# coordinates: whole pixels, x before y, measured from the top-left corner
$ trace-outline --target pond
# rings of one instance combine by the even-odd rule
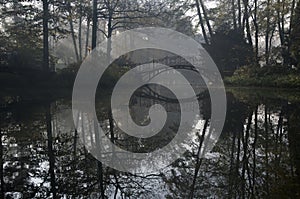
[[[34,96],[28,97],[4,93],[0,95],[0,123],[1,137],[0,152],[1,158],[0,163],[1,193],[0,198],[99,198],[103,195],[107,198],[280,198],[300,198],[300,94],[293,91],[284,91],[264,89],[227,88],[227,113],[224,128],[217,142],[211,151],[201,158],[197,155],[203,143],[203,132],[210,128],[210,98],[204,95],[199,101],[201,112],[195,127],[190,133],[194,139],[183,155],[171,164],[155,172],[146,173],[140,172],[122,172],[111,168],[100,162],[92,155],[89,148],[85,147],[79,131],[75,130],[72,114],[72,103],[70,97],[46,97],[38,98]],[[136,152],[147,152],[156,150],[162,147],[172,140],[176,133],[176,112],[180,110],[175,103],[165,109],[173,113],[173,118],[169,128],[163,128],[159,134],[147,139],[138,139],[124,134],[111,119],[108,103],[110,99],[100,95],[96,100],[96,107],[98,119],[106,134],[118,146],[124,149]],[[131,99],[131,108],[140,110],[131,115],[137,124],[145,125],[150,122],[147,116],[147,108],[160,100],[139,95]],[[78,116],[78,122],[84,116]],[[93,129],[93,124],[86,128]]]

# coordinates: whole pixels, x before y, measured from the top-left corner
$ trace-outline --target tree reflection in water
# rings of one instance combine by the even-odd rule
[[[300,100],[288,94],[282,97],[268,93],[252,91],[231,90],[227,93],[228,101],[228,110],[225,126],[221,135],[213,150],[200,160],[197,156],[203,133],[209,131],[209,120],[210,110],[206,110],[209,100],[202,100],[203,117],[199,123],[199,131],[195,136],[195,143],[181,158],[159,172],[145,175],[140,173],[132,174],[117,171],[100,164],[83,146],[73,124],[71,110],[71,102],[66,99],[57,99],[50,103],[42,100],[36,101],[7,101],[5,97],[1,101],[0,114],[1,118],[0,171],[1,193],[0,198],[15,198],[19,197],[28,198],[58,198],[70,196],[89,198],[101,198],[102,194],[110,198],[228,198],[299,198],[300,178]],[[132,143],[131,150],[145,150],[152,149],[154,142],[159,146],[160,139],[172,138],[172,133],[167,136],[157,137],[149,142],[141,142],[128,137],[122,134],[116,127],[112,128],[113,124],[109,119],[109,112],[105,104],[108,100],[101,100],[98,105],[98,118],[109,133],[109,136],[121,145],[125,143]],[[94,128],[92,123],[88,128]],[[83,133],[89,133],[88,129]]]

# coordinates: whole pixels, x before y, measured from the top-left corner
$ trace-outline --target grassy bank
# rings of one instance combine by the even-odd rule
[[[243,67],[239,69],[230,77],[225,77],[224,80],[225,84],[229,86],[256,87],[263,87],[286,88],[295,88],[300,89],[300,72],[293,69],[288,69],[282,66],[270,66],[261,68],[255,67]]]
[[[296,102],[300,102],[300,90],[295,90],[280,88],[281,89],[267,88],[263,88],[243,87],[226,87],[226,92],[232,93],[235,97],[241,101],[245,101],[245,103],[257,105],[257,101],[265,101],[272,100],[274,103],[274,100],[278,101],[279,104],[283,101]]]

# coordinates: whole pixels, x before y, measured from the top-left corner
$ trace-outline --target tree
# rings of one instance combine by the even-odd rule
[[[296,65],[299,70],[300,66],[300,4],[299,1],[295,10],[295,14],[293,18],[294,18],[293,23],[291,29],[291,55],[293,59],[292,64]]]
[[[0,156],[1,154],[0,161],[0,181],[1,185],[0,186],[1,190],[0,195],[3,199],[4,197],[4,192],[5,194],[4,186],[5,188],[4,182],[3,167],[3,154],[4,156],[3,151],[2,139],[3,135],[1,127],[0,130]]]
[[[97,12],[98,14],[97,7],[98,5],[97,0],[93,0],[93,5],[92,24],[93,22],[92,29],[92,49],[96,48],[97,37],[98,21],[98,16]]]
[[[12,5],[12,1],[8,1],[6,2],[1,2],[2,8],[1,6],[2,20],[2,28],[3,32],[0,35],[2,41],[1,44],[1,51],[6,53],[9,56],[6,56],[6,63],[12,68],[18,69],[31,68],[42,68],[42,61],[43,57],[41,33],[42,32],[41,23],[41,17],[38,17],[39,9],[35,7],[28,5],[23,5],[15,1]]]
[[[195,0],[196,4],[197,11],[199,19],[199,23],[201,27],[203,36],[206,44],[209,44],[209,42],[206,32],[202,16],[200,8],[199,1],[197,0]]]
[[[257,17],[258,13],[258,0],[254,0],[254,7],[253,18],[253,22],[255,34],[255,51],[254,49],[255,55],[255,62],[258,67],[259,63],[259,36],[258,21]]]
[[[43,0],[43,66],[45,71],[48,71],[49,69],[49,44],[48,37],[49,33],[48,26],[49,14],[49,10],[48,6],[49,6],[48,0]]]
[[[51,193],[53,194],[53,198],[57,198],[56,184],[55,177],[55,157],[53,147],[53,139],[52,132],[51,113],[51,106],[50,102],[46,105],[45,109],[46,109],[45,113],[47,133],[47,149],[49,160],[49,169],[50,179]]]
[[[251,64],[253,57],[253,49],[251,45],[247,43],[242,33],[238,30],[230,29],[227,24],[223,24],[225,25],[216,30],[211,39],[211,44],[204,46],[210,54],[219,68],[219,69],[223,75],[231,75],[239,67]]]
[[[249,19],[249,9],[248,11],[249,4],[249,0],[243,0],[244,8],[244,17],[246,29],[247,37],[248,42],[251,47],[253,47],[253,44],[252,39],[250,26]]]
[[[111,45],[111,37],[114,31],[118,30],[120,31],[128,29],[126,28],[131,28],[140,23],[139,19],[153,18],[159,15],[152,11],[155,9],[159,12],[161,6],[165,4],[158,1],[141,1],[137,2],[127,1],[120,1],[104,0],[98,9],[98,17],[104,21],[106,25],[105,30],[99,29],[105,36],[108,40],[107,47],[107,57],[110,61]]]
[[[211,25],[209,19],[207,12],[207,9],[204,4],[203,0],[199,0],[203,14],[205,22],[206,20],[207,29],[208,27],[209,36],[211,37],[213,33]]]

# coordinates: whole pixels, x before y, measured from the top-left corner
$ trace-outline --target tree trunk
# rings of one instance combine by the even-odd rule
[[[85,52],[85,58],[87,56],[89,45],[89,39],[90,25],[90,19],[88,16],[87,21],[87,28],[86,37]]]
[[[112,46],[111,41],[112,43],[111,38],[113,32],[112,23],[112,19],[113,15],[112,11],[109,11],[109,15],[108,19],[107,30],[108,31],[107,34],[107,40],[108,38],[107,45],[107,58],[108,64],[111,60],[111,51],[112,49],[111,44]]]
[[[0,156],[1,154],[0,161],[0,174],[1,192],[0,194],[1,198],[4,198],[5,193],[4,186],[5,188],[4,183],[4,177],[3,173],[4,175],[3,168],[3,151],[2,138],[3,134],[2,136],[2,131],[0,127]]]
[[[206,32],[204,25],[203,20],[201,13],[199,2],[198,0],[195,0],[197,9],[198,17],[199,17],[199,21],[202,31],[203,36],[206,44],[208,45],[209,43]]]
[[[238,0],[238,26],[240,30],[242,26],[242,16],[241,18],[242,14],[241,5],[241,0]]]
[[[202,158],[200,158],[200,154],[202,146],[204,141],[206,130],[208,126],[208,120],[205,120],[205,121],[201,137],[199,135],[199,146],[197,151],[196,164],[193,180],[191,188],[190,197],[188,198],[193,199],[194,197],[194,191],[197,178],[200,167],[202,162]]]
[[[82,61],[82,6],[80,3],[79,7],[80,5],[79,13],[80,17],[79,18],[79,24],[78,35],[78,39],[79,55],[79,60]]]
[[[289,39],[288,41],[285,37],[285,30],[284,26],[285,22],[284,23],[285,13],[285,4],[284,0],[281,2],[278,0],[277,3],[278,4],[277,7],[276,11],[277,13],[277,23],[279,35],[281,47],[281,53],[283,61],[283,63],[282,64],[286,66],[287,64],[288,66],[289,56]],[[279,5],[283,4],[282,5],[282,6]],[[292,15],[291,17],[292,20]],[[292,14],[292,12],[290,13]],[[293,8],[293,5],[292,6]],[[283,9],[280,9],[281,8]]]
[[[237,26],[236,15],[235,0],[231,0],[231,5],[232,19],[234,27],[234,30],[237,30]]]
[[[244,129],[239,130],[239,127],[237,132],[236,132],[238,136],[237,137],[237,148],[236,157],[235,172],[235,178],[239,178],[240,174],[239,176],[240,163],[240,159],[241,145],[241,136],[242,138],[241,134],[242,134]],[[236,190],[239,192],[237,193],[240,193],[240,189]]]
[[[204,18],[206,22],[208,29],[209,35],[211,38],[213,34],[211,26],[209,20],[206,10],[206,8],[203,2],[203,0],[199,0],[201,7],[201,8],[203,12]]]
[[[276,29],[276,25],[273,25],[271,29],[270,27],[269,43],[269,62],[270,60],[270,54],[272,51],[272,43],[274,36],[275,31]]]
[[[97,30],[98,24],[97,26],[98,21],[97,8],[97,0],[93,0],[93,7],[92,22],[93,26],[92,27],[92,49],[96,48],[97,38]]]
[[[259,35],[258,25],[257,18],[258,7],[258,3],[257,1],[259,0],[255,0],[254,3],[254,19],[253,21],[255,29],[255,57],[256,65],[259,66],[259,57],[258,52],[259,48],[258,44],[259,46],[259,37],[258,39]]]
[[[57,198],[56,193],[56,189],[55,174],[54,170],[55,166],[55,158],[53,148],[53,141],[52,132],[51,115],[51,108],[50,103],[49,103],[46,108],[46,122],[47,130],[48,148],[49,166],[50,182],[52,195],[53,194],[53,199]]]
[[[105,197],[104,185],[103,176],[103,166],[101,161],[97,160],[97,171],[99,184],[100,188],[101,198],[104,199]],[[101,157],[101,144],[99,134],[99,129],[98,122],[97,118],[94,118],[94,131],[95,135],[96,149],[99,154],[97,154],[97,156]]]
[[[236,132],[232,132],[234,133],[232,141],[231,150],[230,164],[229,179],[229,193],[228,198],[235,198],[232,192],[236,190],[234,190],[235,186],[235,177],[237,177],[233,174],[235,173],[234,170],[235,167],[234,162],[235,147],[236,141]]]
[[[270,0],[267,0],[267,8],[266,6],[267,12],[267,20],[266,25],[265,40],[265,55],[266,63],[268,66],[269,62],[269,41],[270,25]]]
[[[247,154],[249,153],[248,149],[248,145],[250,129],[252,120],[252,111],[248,118],[248,125],[247,123],[245,138],[243,142],[243,158],[242,163],[243,161],[242,172],[242,198],[245,198],[246,189],[245,188],[246,179],[245,176],[245,172],[248,165],[248,159]]]
[[[49,35],[48,26],[49,14],[49,10],[48,6],[49,6],[48,0],[43,0],[43,67],[45,71],[49,71],[49,48],[48,33]]]
[[[255,198],[256,184],[256,144],[258,136],[258,106],[256,106],[255,111],[255,120],[254,118],[255,122],[254,132],[253,149],[253,165],[252,182],[253,186],[252,187],[251,193],[252,197],[250,198]]]
[[[244,6],[245,11],[244,12],[245,24],[246,22],[245,26],[246,24],[247,39],[251,47],[253,47],[253,45],[250,26],[249,20],[249,16],[248,7],[249,1],[247,0],[243,0]]]
[[[281,20],[282,22],[281,17],[280,13],[281,14],[284,14],[280,12],[280,5],[279,7],[280,3],[280,0],[277,0],[277,5],[278,3],[276,11],[277,13],[277,22],[279,35],[281,46],[282,48],[284,45],[284,29],[282,29]]]
[[[69,1],[67,3],[66,1],[67,7],[67,9],[69,13],[69,22],[71,34],[74,47],[75,54],[77,62],[79,62],[79,55],[77,45],[75,34],[73,22],[73,21],[72,17],[73,18],[72,14],[71,5]]]
[[[291,43],[292,39],[291,41],[292,35],[292,28],[294,21],[294,13],[296,5],[296,0],[294,0],[292,1],[291,14],[290,23],[288,33],[289,38],[288,41],[288,55],[290,59],[291,49]],[[300,3],[299,1],[298,4]],[[291,64],[290,62],[289,64]]]
[[[266,196],[268,199],[269,195],[269,173],[268,168],[269,170],[269,166],[268,147],[269,149],[268,141],[269,143],[268,134],[268,118],[267,107],[265,104],[265,115],[264,113],[265,117],[265,169],[266,175],[265,180],[266,194],[267,194]]]

